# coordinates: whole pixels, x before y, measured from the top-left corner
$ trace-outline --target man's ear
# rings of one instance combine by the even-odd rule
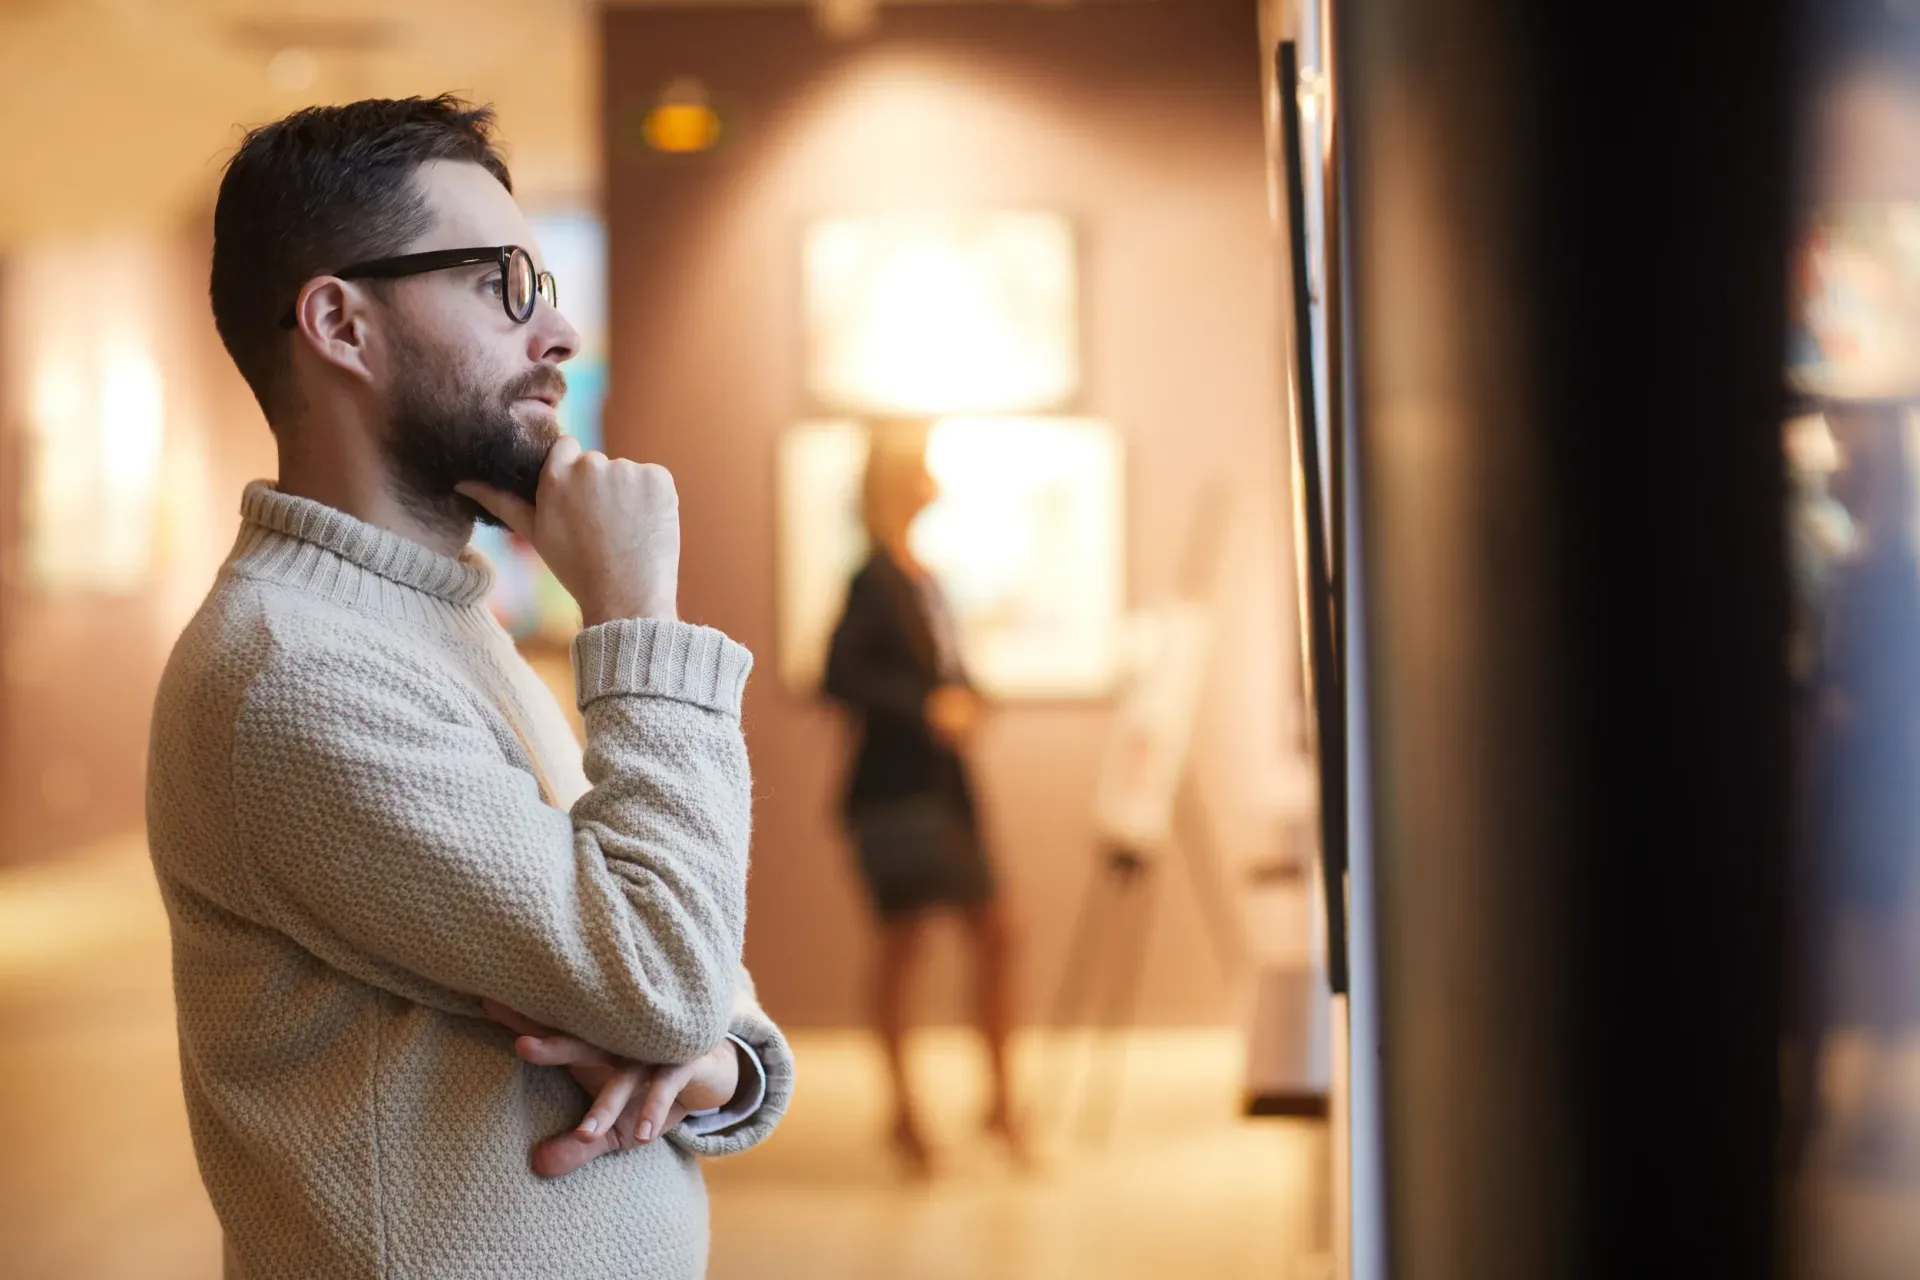
[[[369,305],[371,300],[362,288],[334,277],[320,277],[308,282],[297,298],[294,309],[296,323],[295,342],[304,343],[320,359],[364,379],[371,379]]]

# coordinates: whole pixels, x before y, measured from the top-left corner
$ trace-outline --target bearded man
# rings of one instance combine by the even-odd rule
[[[740,708],[751,655],[721,633],[677,620],[678,501],[662,469],[585,452],[557,428],[565,362],[578,347],[492,139],[490,112],[442,97],[307,109],[249,134],[225,171],[216,208],[210,294],[217,328],[277,439],[278,481],[247,488],[237,545],[174,651],[155,706],[147,805],[152,855],[171,920],[183,1081],[200,1170],[225,1232],[228,1277],[698,1277],[705,1269],[708,1213],[697,1156],[730,1154],[765,1138],[788,1104],[792,1058],[742,969],[751,804]],[[583,609],[574,658],[586,749],[487,609],[491,569],[467,546],[476,518],[506,524],[531,542]]]

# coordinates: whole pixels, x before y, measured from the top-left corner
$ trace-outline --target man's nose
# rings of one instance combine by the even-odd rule
[[[543,302],[536,307],[534,316],[529,320],[529,356],[537,362],[560,363],[572,358],[580,350],[581,340],[579,333],[559,310]]]

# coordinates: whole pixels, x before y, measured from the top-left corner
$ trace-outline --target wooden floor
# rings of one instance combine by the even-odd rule
[[[1115,1132],[1104,1150],[1052,1137],[1039,1172],[1016,1175],[972,1130],[982,1107],[977,1065],[963,1037],[930,1031],[915,1049],[945,1157],[943,1176],[925,1186],[900,1186],[878,1147],[883,1111],[878,1065],[863,1037],[844,1032],[795,1036],[801,1081],[795,1108],[774,1139],[749,1155],[712,1165],[714,1278],[776,1280],[1144,1278],[1318,1280],[1331,1274],[1326,1255],[1326,1143],[1322,1125],[1288,1121],[1243,1122],[1234,1117],[1238,1049],[1231,1034],[1204,1030],[1132,1036]],[[53,867],[0,872],[0,1276],[10,1280],[207,1280],[218,1275],[218,1230],[196,1176],[179,1092],[163,916],[137,840]],[[1043,1090],[1045,1073],[1068,1065],[1061,1046],[1023,1044],[1023,1071]]]

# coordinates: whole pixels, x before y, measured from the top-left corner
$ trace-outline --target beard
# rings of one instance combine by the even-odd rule
[[[533,502],[546,458],[560,434],[556,420],[548,417],[529,424],[513,416],[513,405],[522,398],[542,393],[565,394],[565,379],[555,366],[541,365],[492,388],[472,362],[442,357],[409,340],[397,351],[400,367],[412,373],[396,387],[389,431],[383,443],[399,498],[419,515],[433,524],[470,527],[474,519],[500,528],[498,518],[454,489],[460,482],[479,482]]]

